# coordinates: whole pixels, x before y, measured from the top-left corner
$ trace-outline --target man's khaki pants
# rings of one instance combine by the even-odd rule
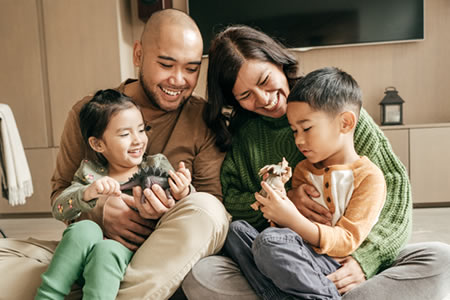
[[[167,299],[174,293],[194,264],[202,258],[218,252],[223,245],[227,233],[230,218],[220,201],[210,194],[202,193],[194,193],[180,201],[160,219],[155,230],[136,252],[128,267],[120,288],[117,299]],[[28,240],[0,239],[0,300],[22,300],[33,299],[37,289],[41,282],[40,276],[46,269],[51,259],[58,242],[54,241],[42,241],[29,238]],[[78,289],[73,291],[68,299],[79,299],[82,292]]]

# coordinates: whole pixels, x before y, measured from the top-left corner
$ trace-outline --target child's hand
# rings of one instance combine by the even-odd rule
[[[272,221],[281,226],[286,227],[290,227],[290,225],[295,218],[299,217],[300,214],[292,201],[281,191],[273,189],[270,185],[265,182],[262,182],[261,185],[267,193],[267,197],[262,197],[259,193],[255,193],[255,198],[261,204],[260,208],[265,218]]]
[[[96,198],[100,196],[120,196],[121,194],[120,186],[119,182],[112,178],[107,176],[97,180],[90,184],[84,192],[83,197],[83,201],[89,201]]]
[[[189,170],[185,166],[184,162],[179,162],[179,168],[177,172],[169,171],[170,178],[169,179],[169,183],[172,195],[177,201],[187,196],[190,192],[191,174]]]

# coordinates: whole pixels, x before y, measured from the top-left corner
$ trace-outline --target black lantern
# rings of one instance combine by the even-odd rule
[[[381,125],[399,125],[403,124],[403,106],[404,100],[398,95],[398,91],[393,87],[387,87],[385,90],[385,95],[380,103],[381,107]]]

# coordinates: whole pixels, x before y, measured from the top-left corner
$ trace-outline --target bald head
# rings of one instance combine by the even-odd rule
[[[201,34],[196,23],[190,16],[183,12],[179,10],[173,9],[165,9],[156,12],[152,14],[145,25],[144,30],[142,34],[141,39],[142,44],[146,44],[150,41],[155,41],[159,40],[161,34],[162,34],[170,28],[172,31],[176,27],[191,31],[201,40]]]
[[[155,107],[165,111],[171,111],[175,110],[189,99],[197,83],[202,57],[203,44],[200,32],[194,21],[186,13],[172,9],[167,9],[155,13],[151,16],[146,25],[140,41],[136,41],[134,45],[133,56],[134,65],[139,67],[139,83],[148,99]]]

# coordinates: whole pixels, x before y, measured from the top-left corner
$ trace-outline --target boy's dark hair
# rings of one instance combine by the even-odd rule
[[[351,109],[358,118],[362,104],[362,93],[357,83],[351,75],[335,67],[327,67],[311,72],[296,82],[287,99],[287,102],[304,102],[309,104],[313,109],[327,112],[333,115],[340,113],[345,109]]]
[[[112,89],[98,90],[93,98],[88,102],[84,104],[79,114],[81,133],[86,144],[89,148],[89,137],[94,137],[100,139],[103,135],[112,116],[120,111],[134,107],[140,109],[139,107],[131,98],[120,92]],[[100,154],[96,152],[98,160],[102,163],[106,163],[105,158]]]

